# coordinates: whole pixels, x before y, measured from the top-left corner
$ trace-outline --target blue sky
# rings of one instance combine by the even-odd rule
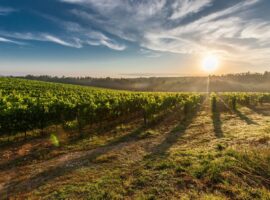
[[[201,69],[201,61],[206,54],[214,54],[220,58],[220,69],[215,73],[226,73],[252,71],[262,72],[270,69],[270,0],[264,0],[45,0],[0,0],[0,74],[9,75],[40,74],[75,76],[125,76],[129,74],[200,75],[204,73]]]

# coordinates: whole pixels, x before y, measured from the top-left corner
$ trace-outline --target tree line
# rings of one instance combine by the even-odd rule
[[[21,78],[33,80],[37,80],[49,82],[54,82],[90,86],[101,87],[106,88],[123,90],[142,91],[154,91],[185,92],[205,92],[207,85],[208,77],[191,76],[189,77],[153,77],[145,78],[147,77],[133,78],[111,78],[109,77],[105,78],[83,77],[67,77],[63,76],[61,77],[44,75],[40,76],[27,75],[27,76]],[[215,92],[269,92],[270,90],[269,83],[270,85],[270,72],[266,72],[262,73],[252,73],[248,72],[246,73],[228,74],[224,75],[214,75],[210,76],[210,91]]]

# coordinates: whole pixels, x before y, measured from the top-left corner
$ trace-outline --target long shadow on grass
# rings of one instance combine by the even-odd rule
[[[141,117],[140,116],[141,114],[137,112],[136,113],[134,112],[135,113],[130,113],[129,116],[123,116],[118,118],[120,119],[113,119],[100,123],[99,126],[96,122],[95,126],[90,128],[91,130],[85,132],[85,126],[83,129],[84,134],[81,135],[77,133],[77,134],[72,133],[72,135],[74,135],[68,143],[75,143],[80,141],[83,139],[89,138],[90,137],[92,132],[96,132],[100,134],[102,134],[107,131],[112,129],[121,124],[125,123],[129,123],[134,120]],[[39,133],[33,134],[32,133],[26,137],[22,136],[18,137],[17,140],[4,141],[0,141],[0,147],[3,151],[4,147],[5,149],[13,147],[23,146],[23,145],[32,141],[38,140],[41,139],[46,139],[51,135],[49,134],[53,132],[57,132],[57,130],[55,131],[55,126],[62,126],[58,124],[59,125],[53,125],[49,127],[45,128],[43,135],[39,129]],[[73,132],[78,132],[78,130],[73,130]],[[28,132],[34,131],[38,131],[36,130],[31,130]],[[17,133],[17,135],[22,135],[19,133]],[[68,133],[67,129],[65,131]]]
[[[109,121],[106,121],[99,124],[95,124],[95,127],[91,127],[90,130],[86,131],[84,127],[83,134],[79,135],[78,134],[72,137],[69,137],[69,142],[68,140],[67,144],[76,144],[82,141],[82,140],[91,138],[94,135],[92,134],[104,135],[109,131],[114,129],[118,126],[122,124],[128,124],[133,122],[139,119],[140,118],[140,114],[138,113],[132,113],[134,114],[130,114],[130,116],[123,118],[122,116],[121,119],[117,119]]]
[[[223,137],[222,124],[221,118],[220,115],[220,111],[218,109],[214,109],[216,110],[212,111],[212,121],[214,128],[214,132],[216,136],[216,137],[220,138]]]
[[[257,125],[259,124],[255,122],[240,111],[239,110],[235,110],[236,115],[242,120],[246,122],[248,125],[253,125],[251,124],[256,125]]]
[[[33,149],[26,155],[15,157],[14,159],[10,160],[0,163],[0,170],[7,170],[7,169],[16,167],[20,166],[24,166],[33,162],[34,161],[38,161],[40,160],[45,161],[51,159],[55,157],[60,156],[60,154],[57,154],[53,156],[49,156],[45,157],[53,150],[56,150],[57,148],[53,146],[52,147],[46,148],[38,148]],[[64,145],[77,144],[83,140],[88,139],[89,139],[93,136],[93,132],[99,135],[104,135],[110,130],[114,129],[118,125],[128,123],[140,123],[139,117],[137,114],[136,116],[130,117],[125,120],[120,120],[117,121],[101,127],[98,127],[93,130],[87,134],[85,134],[82,136],[78,136],[70,138],[69,142],[62,144]],[[170,112],[167,112],[160,115],[153,121],[146,126],[141,126],[141,130],[142,130],[156,126],[157,124],[162,122],[163,119],[167,118],[170,114]],[[120,143],[126,141],[130,138],[134,138],[134,134],[129,134],[125,136],[118,139],[114,140],[116,143]],[[44,139],[49,139],[47,135],[46,138],[44,136]],[[94,146],[92,149],[97,148],[99,148]],[[112,142],[111,145],[115,145]]]
[[[40,134],[36,136],[27,136],[26,140],[25,138],[24,140],[24,136],[23,136],[16,140],[15,139],[8,141],[2,141],[0,142],[0,146],[1,150],[7,149],[13,147],[23,146],[23,145],[32,141],[37,140],[44,139],[48,137],[48,135],[40,135]]]
[[[0,191],[0,196],[8,198],[11,195],[13,195],[21,191],[28,192],[32,191],[33,189],[37,188],[58,177],[62,176],[82,167],[89,165],[91,161],[95,160],[98,157],[112,150],[117,148],[121,143],[134,141],[138,138],[140,134],[144,129],[143,127],[139,127],[139,128],[132,132],[124,136],[119,138],[104,146],[94,150],[85,153],[81,156],[79,156],[71,160],[62,163],[52,167],[50,167],[46,170],[24,181],[17,181],[11,182],[3,187],[5,188]]]
[[[11,160],[10,160],[0,163],[0,170],[5,170],[11,168],[13,168],[19,166],[23,166],[29,164],[34,161],[38,161],[41,160],[43,161],[51,159],[60,155],[61,154],[57,154],[48,156],[51,151],[53,150],[57,150],[56,146],[52,146],[50,147],[44,148],[40,148],[40,147],[32,149],[28,154],[20,156],[17,156]],[[73,144],[73,145],[78,143],[85,139],[89,139],[93,136],[93,132],[99,135],[104,135],[110,130],[115,129],[118,125],[123,124],[130,123],[139,122],[139,116],[137,115],[133,115],[124,119],[116,120],[107,124],[108,125],[100,126],[95,128],[86,134],[82,135],[83,136],[78,135],[72,137],[66,142],[61,145],[69,145]],[[18,143],[18,146],[21,146],[26,143],[31,142],[31,140],[27,140],[22,143]],[[44,143],[48,139],[48,135],[44,135],[43,137],[39,139],[44,139]],[[7,146],[8,147],[12,148],[15,144]],[[95,148],[94,146],[92,149]]]
[[[191,112],[182,120],[180,122],[170,133],[168,133],[166,137],[163,141],[163,142],[156,146],[151,150],[151,154],[146,157],[148,157],[154,155],[159,155],[166,154],[167,150],[171,148],[170,147],[176,143],[179,138],[183,135],[188,128],[189,126],[192,122],[194,118],[197,114],[199,110],[199,106],[198,108]]]
[[[135,130],[130,133],[120,137],[99,148],[85,152],[68,161],[65,161],[55,166],[49,168],[39,173],[32,177],[27,180],[22,180],[12,181],[6,184],[0,191],[0,196],[4,199],[8,199],[9,195],[14,195],[22,191],[25,192],[29,192],[45,184],[50,181],[53,181],[55,178],[60,177],[82,167],[87,166],[98,157],[107,153],[115,149],[121,148],[121,145],[125,143],[129,143],[137,141],[142,139],[141,135],[144,131],[150,127],[154,128],[160,121],[162,124],[163,117],[160,117],[154,124],[150,124],[146,127],[142,125]],[[169,114],[167,113],[164,115],[166,116]]]
[[[0,170],[5,170],[16,167],[20,166],[24,166],[28,164],[30,164],[34,161],[45,161],[51,159],[60,155],[61,154],[57,154],[53,156],[45,157],[53,150],[57,150],[57,147],[53,146],[46,148],[35,148],[30,151],[27,155],[19,156],[11,160],[0,163]],[[81,140],[90,138],[92,136],[89,134],[87,135],[82,136],[84,137],[75,137],[73,141],[72,140],[65,144],[63,145],[75,144],[79,143]],[[113,141],[116,143],[121,142],[128,140],[128,137],[133,138],[135,133],[137,132],[134,132],[134,134],[129,134],[125,136],[127,137],[122,137]],[[101,134],[105,134],[108,129],[106,126],[103,130],[104,131],[98,131],[98,134],[103,135]],[[110,144],[113,145],[113,142]],[[143,127],[140,128],[143,129]],[[94,148],[93,146],[92,150]]]
[[[247,107],[251,110],[260,115],[266,116],[270,116],[270,114],[268,114],[264,111],[261,109],[260,109],[253,105],[248,105]]]

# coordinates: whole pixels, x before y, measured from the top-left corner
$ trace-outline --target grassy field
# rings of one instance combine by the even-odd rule
[[[59,127],[52,127],[48,131],[56,136],[45,136],[1,147],[0,154],[0,199],[138,199],[270,199],[270,105],[266,104],[261,107],[240,107],[236,112],[217,109],[216,113],[211,112],[210,104],[208,100],[196,110],[198,111],[183,119],[175,109],[167,112],[156,122],[144,127],[142,119],[135,116],[131,120],[118,121],[108,126],[84,128],[84,137],[70,140],[67,133]]]

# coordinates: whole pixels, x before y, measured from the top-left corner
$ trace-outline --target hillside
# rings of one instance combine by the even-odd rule
[[[65,83],[89,86],[93,86],[107,88],[124,90],[143,91],[156,91],[179,92],[206,92],[208,77],[161,77],[139,78],[108,78],[74,77],[61,77],[39,76],[33,76],[29,75],[23,78],[34,80],[40,80],[50,82],[54,82]],[[256,73],[230,74],[218,76],[210,76],[210,90],[214,92],[270,92],[270,72],[266,72],[262,74]]]
[[[244,199],[270,199],[270,156],[269,152],[270,140],[270,131],[269,127],[270,115],[270,93],[221,93],[208,96],[204,94],[176,93],[138,93],[104,90],[93,88],[15,79],[1,78],[1,88],[0,117],[1,127],[0,144],[0,193],[1,199]],[[78,115],[71,111],[89,100],[93,94],[95,99],[83,109],[89,110],[93,106],[98,109],[94,119],[98,120],[87,121],[88,117],[93,116],[93,110],[82,115]],[[136,111],[127,113],[127,106],[123,113],[119,113],[120,109],[130,104],[123,104],[126,97],[133,102],[129,105],[137,109],[145,109],[143,113]],[[140,102],[143,107],[134,107],[134,100],[143,98],[151,101]],[[39,125],[40,117],[47,126],[40,129]],[[35,110],[39,113],[39,118],[30,118]],[[13,119],[17,126],[5,126]],[[122,102],[116,106],[114,99]],[[47,113],[51,118],[42,118]],[[24,120],[33,120],[25,124]],[[69,116],[57,115],[57,113],[64,114]],[[36,100],[44,99],[35,104]],[[201,94],[205,98],[199,98]],[[60,110],[55,112],[56,107]]]

